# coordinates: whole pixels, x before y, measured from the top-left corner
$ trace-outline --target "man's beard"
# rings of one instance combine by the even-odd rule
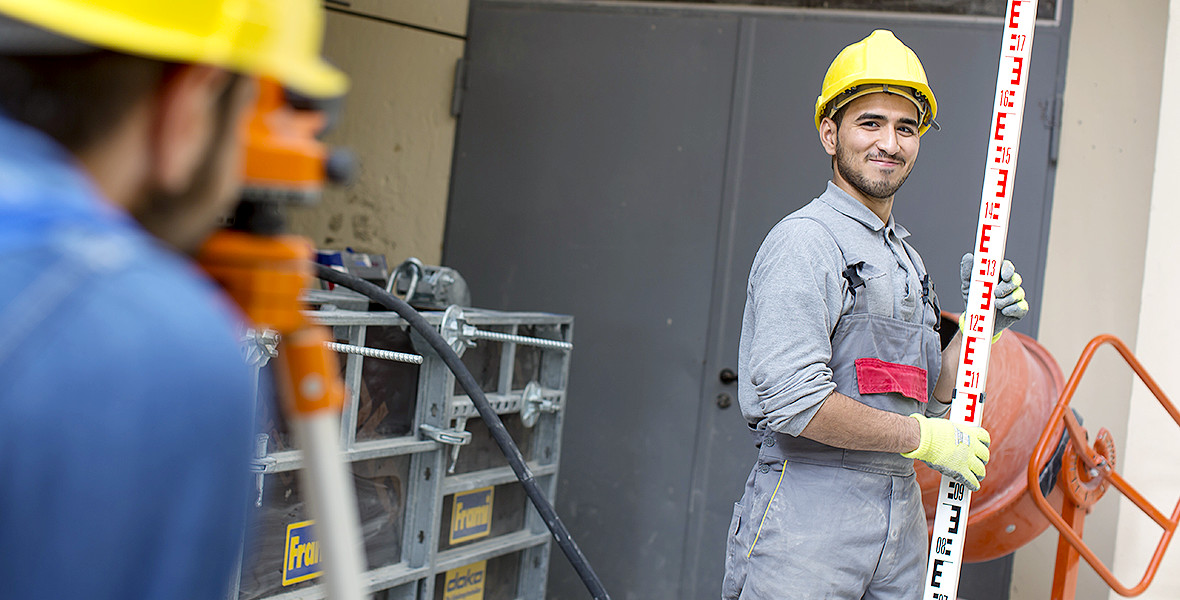
[[[863,170],[856,170],[852,162],[856,159],[841,145],[837,145],[836,152],[836,168],[841,177],[862,193],[869,197],[884,200],[892,197],[908,178],[909,171],[904,172],[900,178],[894,183],[887,179],[875,180],[869,180],[864,174]],[[903,162],[897,168],[902,170],[907,165]]]
[[[143,202],[131,210],[132,215],[149,233],[186,253],[195,253],[201,243],[218,225],[217,215],[208,215],[204,208],[219,203],[217,197],[219,176],[223,168],[236,168],[236,165],[222,165],[222,153],[227,152],[227,145],[233,142],[232,134],[235,121],[231,112],[233,94],[242,81],[238,75],[228,83],[217,102],[217,112],[213,133],[187,188],[179,191],[171,191],[155,188],[146,191]],[[192,219],[207,219],[207,223],[194,223]]]
[[[217,174],[217,154],[221,149],[220,144],[211,144],[202,158],[189,186],[182,191],[172,192],[156,188],[148,191],[144,201],[132,211],[133,217],[152,235],[168,242],[183,252],[192,253],[205,236],[216,228],[216,221],[210,222],[207,227],[197,227],[198,232],[178,238],[177,233],[182,223],[192,217],[202,206],[212,202]],[[193,226],[189,223],[184,225],[183,230],[187,232]],[[200,240],[187,238],[199,236]]]

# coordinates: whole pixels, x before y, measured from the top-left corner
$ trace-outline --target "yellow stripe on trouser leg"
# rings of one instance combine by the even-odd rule
[[[780,473],[780,478],[768,502],[754,539],[748,552],[747,557],[748,559],[752,554],[752,552],[757,542],[770,507],[782,481],[785,470],[786,461],[784,461],[782,470]]]

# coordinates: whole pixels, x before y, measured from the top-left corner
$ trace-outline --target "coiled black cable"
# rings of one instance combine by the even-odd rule
[[[559,546],[595,600],[609,600],[609,595],[553,507],[544,496],[517,446],[486,398],[479,384],[458,356],[441,336],[420,314],[407,303],[374,284],[352,275],[335,270],[320,264],[315,264],[315,274],[318,278],[353,290],[364,295],[400,316],[425,339],[453,373],[459,383],[473,403],[524,489],[528,497],[538,511]]]

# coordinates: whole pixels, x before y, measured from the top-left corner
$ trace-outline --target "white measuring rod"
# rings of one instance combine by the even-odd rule
[[[966,310],[966,317],[950,419],[955,422],[981,425],[991,344],[995,321],[993,308],[994,292],[1004,255],[1022,124],[1037,8],[1037,0],[1009,0],[1006,12],[980,210],[974,253],[974,262]],[[963,485],[943,475],[940,486],[923,600],[956,600],[960,575],[971,492]]]

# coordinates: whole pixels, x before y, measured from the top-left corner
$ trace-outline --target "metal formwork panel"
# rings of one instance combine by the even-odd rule
[[[368,301],[347,291],[309,293],[308,299],[320,309],[308,312],[312,319],[331,328],[338,344],[421,356],[421,365],[350,353],[340,354],[342,374],[349,391],[341,422],[342,455],[352,464],[368,566],[366,585],[378,600],[456,598],[456,581],[470,586],[487,600],[545,597],[550,536],[472,404],[439,357],[393,312],[367,312]],[[311,567],[318,563],[318,553],[308,545],[308,514],[297,480],[302,461],[284,421],[267,401],[260,403],[261,433],[255,467],[259,478],[259,498],[251,514],[252,529],[245,545],[242,574],[229,599],[317,599],[325,596]],[[569,349],[525,345],[528,339],[512,338],[507,341],[477,339],[462,355],[515,441],[544,492],[554,498],[569,361]],[[572,317],[539,313],[510,313],[465,309],[465,324],[495,336],[521,336],[568,343],[572,335]],[[456,517],[473,514],[457,497],[468,498],[473,494],[488,499],[486,530],[460,539],[452,535]],[[468,432],[471,441],[461,446],[446,445],[427,434],[432,431]],[[437,328],[443,323],[444,313],[429,312],[422,315]]]

